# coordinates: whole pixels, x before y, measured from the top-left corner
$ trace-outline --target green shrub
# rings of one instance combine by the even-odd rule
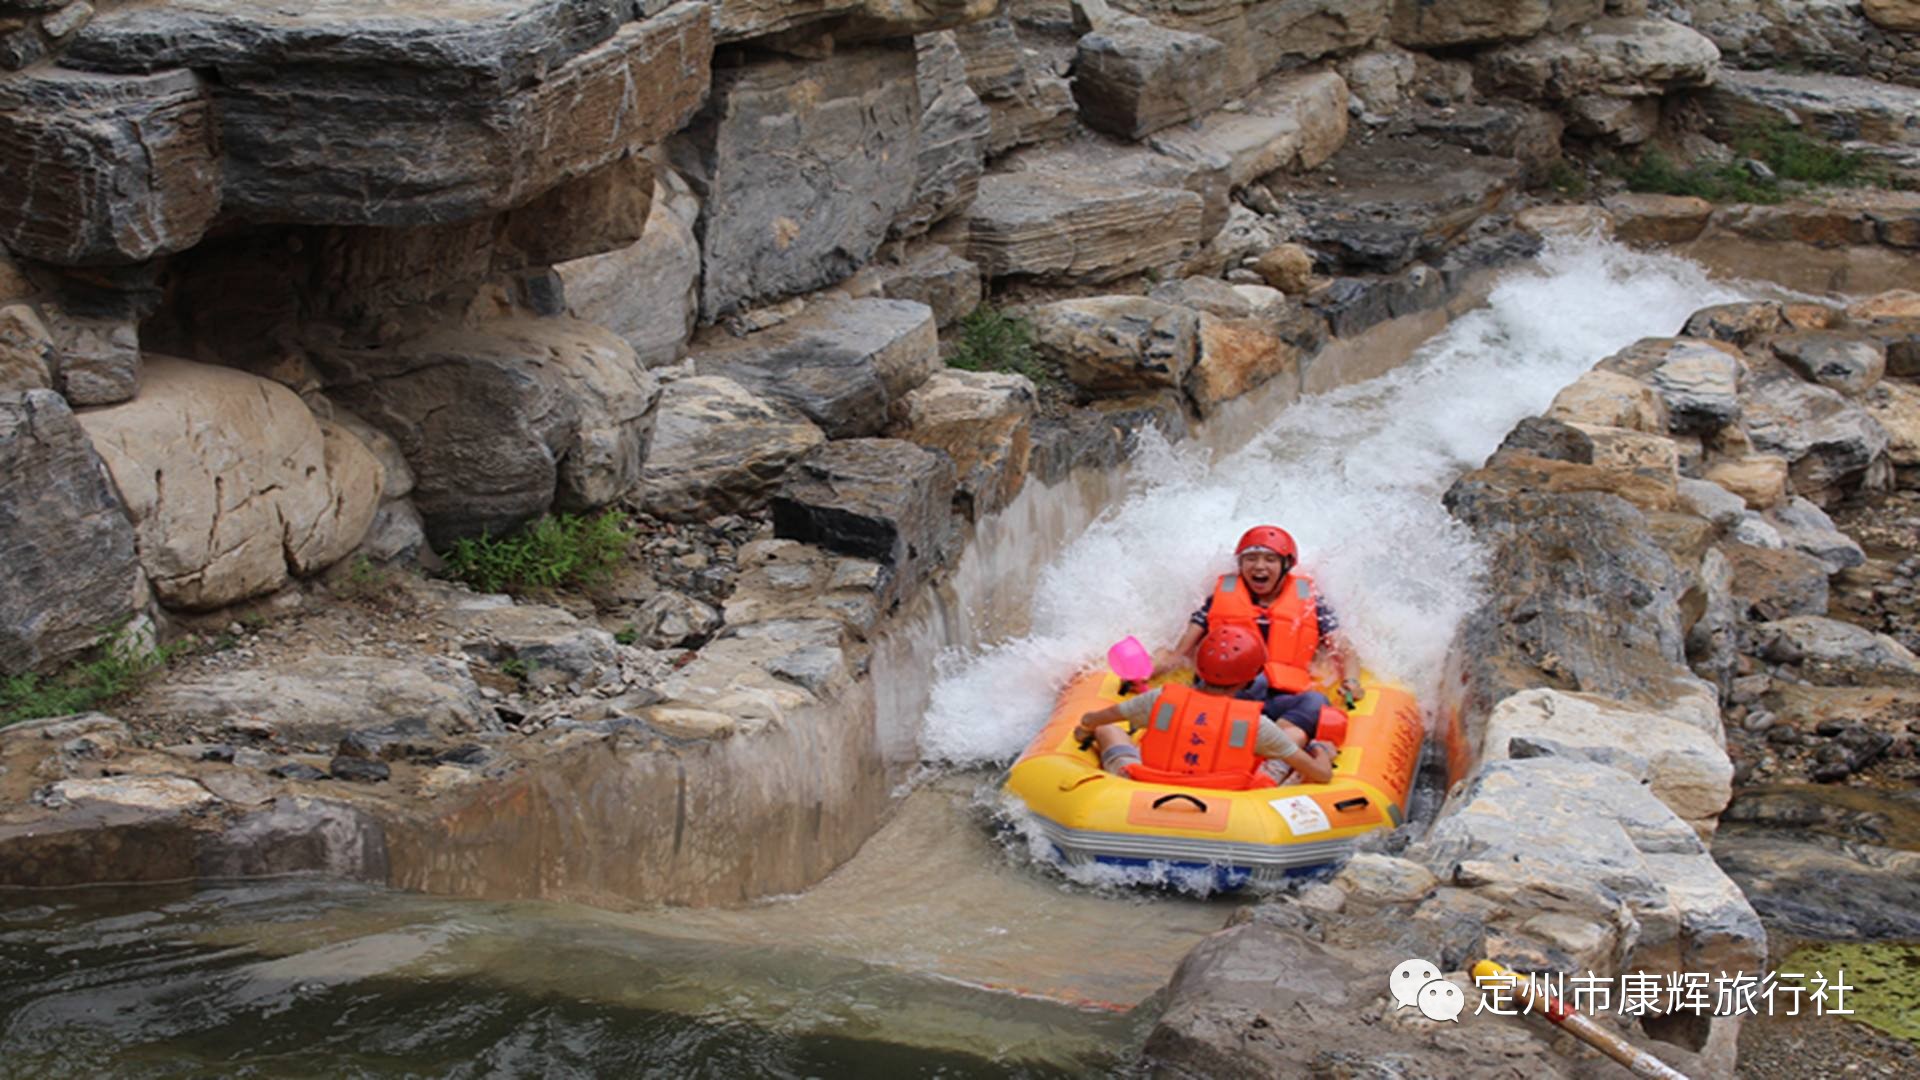
[[[1577,197],[1585,195],[1589,186],[1585,173],[1562,159],[1555,161],[1549,170],[1545,182],[1548,188],[1564,196]]]
[[[621,512],[609,510],[594,516],[562,514],[543,517],[514,534],[497,539],[488,535],[456,541],[444,557],[449,574],[482,591],[492,592],[579,586],[605,579],[622,560],[634,535]]]
[[[32,672],[0,679],[0,726],[26,720],[93,710],[133,690],[149,672],[164,665],[189,645],[154,646],[122,624],[107,631],[94,646],[94,658],[71,665],[57,676],[45,677]]]
[[[1741,158],[1762,162],[1774,175],[1774,180],[1757,180],[1742,163],[1718,164],[1701,163],[1683,171],[1658,150],[1648,150],[1632,168],[1618,172],[1633,191],[1695,196],[1718,202],[1777,203],[1787,196],[1781,181],[1808,186],[1888,185],[1887,177],[1863,155],[1845,150],[1795,129],[1774,125],[1744,127],[1735,136],[1731,145]]]
[[[960,320],[958,339],[948,359],[949,366],[965,370],[1010,372],[1024,375],[1037,384],[1050,381],[1054,375],[1041,359],[1035,347],[1033,327],[1027,320],[1007,315],[987,305],[981,305]]]
[[[1778,126],[1745,128],[1736,136],[1732,146],[1742,156],[1762,161],[1781,179],[1823,185],[1851,185],[1880,182],[1864,155],[1845,150],[1810,136],[1799,130]]]

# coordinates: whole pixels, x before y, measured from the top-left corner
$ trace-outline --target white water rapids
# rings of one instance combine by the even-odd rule
[[[1741,297],[1690,263],[1595,241],[1553,243],[1533,270],[1511,276],[1493,290],[1488,305],[1456,320],[1404,366],[1383,378],[1299,400],[1243,445],[1211,453],[1199,442],[1173,446],[1151,438],[1133,463],[1131,490],[1043,568],[1032,598],[1030,625],[1023,634],[981,648],[942,655],[921,739],[929,761],[963,765],[1010,761],[1044,721],[1065,678],[1100,662],[1108,645],[1131,632],[1153,649],[1171,644],[1217,574],[1232,569],[1232,544],[1249,525],[1271,522],[1291,531],[1301,548],[1303,569],[1313,575],[1369,669],[1424,696],[1435,687],[1451,635],[1478,596],[1481,553],[1439,502],[1454,477],[1481,464],[1520,419],[1544,411],[1558,391],[1607,355],[1643,337],[1676,334],[1693,310]]]

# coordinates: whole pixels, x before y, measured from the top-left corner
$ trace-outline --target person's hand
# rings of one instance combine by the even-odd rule
[[[1159,675],[1185,667],[1187,663],[1185,658],[1169,647],[1153,654],[1154,674]]]
[[[1357,677],[1350,676],[1341,680],[1339,688],[1344,700],[1348,706],[1364,697],[1366,691]]]

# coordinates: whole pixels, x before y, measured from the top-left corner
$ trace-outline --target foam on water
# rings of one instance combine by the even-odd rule
[[[941,657],[921,741],[928,760],[964,764],[1010,760],[1045,720],[1059,688],[1069,676],[1101,661],[1107,645],[1130,632],[1154,649],[1171,644],[1217,573],[1232,570],[1231,544],[1246,527],[1267,521],[1289,529],[1301,546],[1304,569],[1313,574],[1369,668],[1424,695],[1435,685],[1451,635],[1477,598],[1482,553],[1439,502],[1454,477],[1481,464],[1519,420],[1544,410],[1558,390],[1606,356],[1643,337],[1675,334],[1697,308],[1740,298],[1690,263],[1593,241],[1564,241],[1549,247],[1534,272],[1515,275],[1494,289],[1487,306],[1457,320],[1409,363],[1386,377],[1301,400],[1245,445],[1214,455],[1197,445],[1171,446],[1150,438],[1134,462],[1135,488],[1045,568],[1032,600],[1031,629],[1020,638]]]

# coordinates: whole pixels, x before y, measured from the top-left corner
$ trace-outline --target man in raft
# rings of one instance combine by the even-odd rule
[[[1089,741],[1098,744],[1102,769],[1110,773],[1146,782],[1179,783],[1227,789],[1263,787],[1293,781],[1293,773],[1306,782],[1323,783],[1330,779],[1335,748],[1322,741],[1302,746],[1296,730],[1263,716],[1261,702],[1235,696],[1249,689],[1268,660],[1264,646],[1252,630],[1227,624],[1207,633],[1194,660],[1198,683],[1192,687],[1172,682],[1084,715],[1074,731],[1084,747]],[[1146,733],[1137,745],[1130,737],[1130,729],[1145,726]],[[1114,726],[1125,720],[1129,730]]]
[[[1303,740],[1315,736],[1321,709],[1329,704],[1325,695],[1310,689],[1312,679],[1309,670],[1318,651],[1325,649],[1349,705],[1363,693],[1357,678],[1360,668],[1343,636],[1337,634],[1338,621],[1305,574],[1296,570],[1297,546],[1286,530],[1263,524],[1245,532],[1235,548],[1239,572],[1218,578],[1212,595],[1191,616],[1189,626],[1173,648],[1156,656],[1156,667],[1163,671],[1187,666],[1203,636],[1225,625],[1240,626],[1256,634],[1265,645],[1267,658],[1261,678],[1248,693],[1266,700],[1265,715],[1297,728]]]

